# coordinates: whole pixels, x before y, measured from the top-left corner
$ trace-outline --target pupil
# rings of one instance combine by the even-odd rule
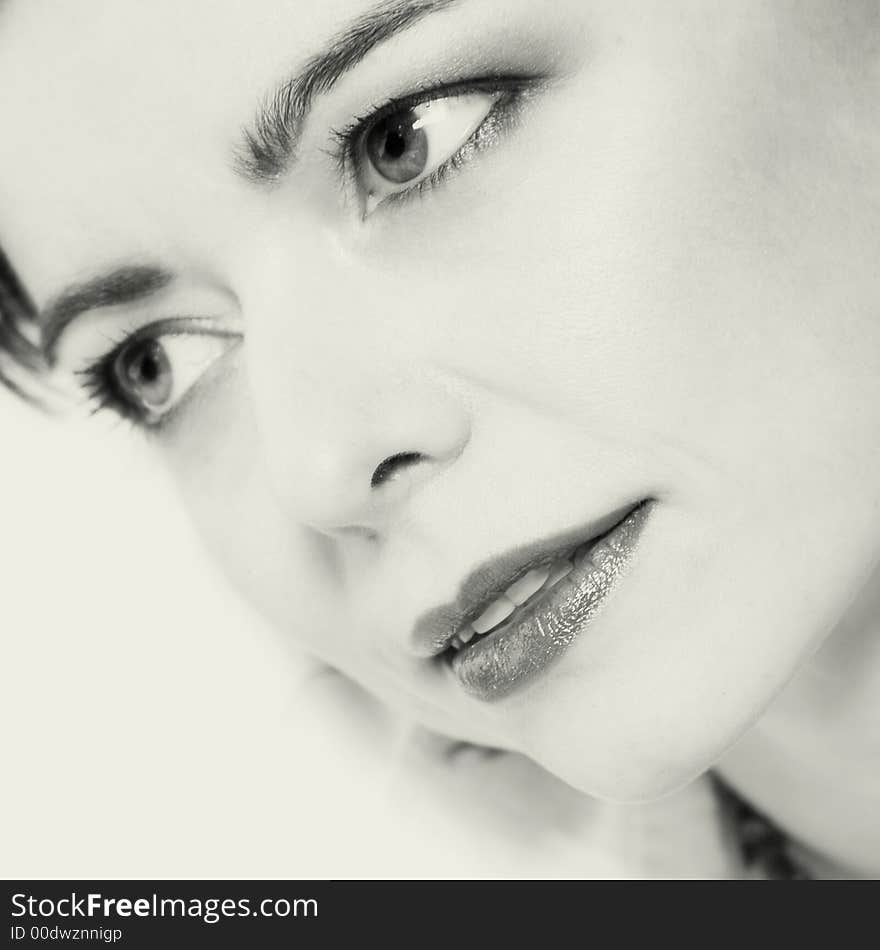
[[[145,383],[155,382],[158,377],[160,370],[158,362],[153,355],[148,353],[141,358],[140,369],[140,375]]]
[[[389,131],[385,144],[385,155],[395,159],[401,158],[406,148],[406,140],[404,136],[397,131]]]

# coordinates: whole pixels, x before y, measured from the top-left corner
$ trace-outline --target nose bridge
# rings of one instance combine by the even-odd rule
[[[450,380],[431,366],[427,353],[405,324],[410,306],[398,280],[392,283],[353,267],[330,267],[311,256],[305,277],[301,265],[276,275],[274,288],[260,293],[259,315],[248,315],[248,335],[245,348],[257,422],[273,486],[285,507],[297,521],[328,533],[350,528],[380,529],[403,503],[458,458],[470,437],[470,422],[466,401]],[[265,276],[262,287],[272,286]]]

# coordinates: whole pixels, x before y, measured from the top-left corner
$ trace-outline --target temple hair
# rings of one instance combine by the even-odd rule
[[[40,344],[34,341],[38,336],[37,313],[33,303],[2,247],[0,247],[0,385],[27,401],[37,405],[44,405],[38,384],[49,368]]]

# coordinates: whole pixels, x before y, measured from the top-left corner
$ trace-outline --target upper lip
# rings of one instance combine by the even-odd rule
[[[480,563],[461,583],[457,597],[452,601],[430,609],[416,621],[413,631],[413,640],[416,651],[424,657],[437,656],[449,648],[452,639],[465,623],[475,618],[488,603],[499,596],[519,578],[532,569],[551,562],[559,556],[569,553],[583,543],[600,538],[628,516],[639,504],[635,503],[624,506],[603,517],[549,537],[520,546]]]

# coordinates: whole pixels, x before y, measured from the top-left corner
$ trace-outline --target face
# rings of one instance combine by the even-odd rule
[[[123,413],[172,471],[198,529],[233,583],[284,632],[406,714],[450,736],[522,752],[584,791],[624,800],[663,793],[703,770],[748,726],[834,625],[875,562],[880,531],[880,278],[880,178],[876,97],[877,4],[732,4],[487,0],[369,6],[365,0],[152,3],[13,0],[0,11],[1,241],[40,309],[58,378],[108,415]]]

